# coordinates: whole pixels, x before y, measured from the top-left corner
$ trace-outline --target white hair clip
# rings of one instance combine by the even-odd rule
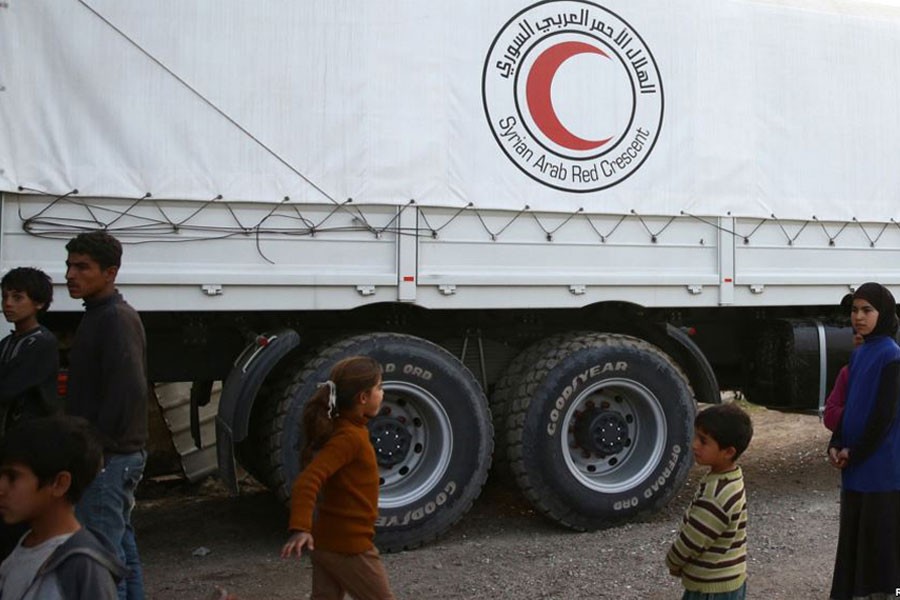
[[[328,380],[325,382],[318,384],[318,388],[327,386],[329,388],[328,405],[328,417],[333,419],[337,411],[336,402],[337,404],[336,385],[332,380]]]

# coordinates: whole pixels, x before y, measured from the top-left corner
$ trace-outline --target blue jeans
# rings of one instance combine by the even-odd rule
[[[76,509],[76,516],[81,523],[104,535],[116,549],[119,559],[128,567],[128,576],[118,584],[118,596],[120,600],[144,600],[142,569],[131,520],[131,514],[135,504],[134,494],[143,474],[147,454],[144,450],[129,454],[106,454],[103,468],[85,492]]]
[[[731,592],[708,593],[689,591],[685,590],[681,600],[744,600],[746,597],[746,581],[740,588]]]

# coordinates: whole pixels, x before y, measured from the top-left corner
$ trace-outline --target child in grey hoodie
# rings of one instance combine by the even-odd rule
[[[112,546],[103,536],[81,526],[75,516],[74,507],[84,490],[95,477],[102,463],[102,447],[87,421],[78,417],[57,416],[26,421],[0,441],[0,516],[8,524],[27,522],[30,528],[10,555],[0,566],[0,599],[9,600],[114,600],[117,596],[115,583],[125,575],[126,569],[118,559]]]

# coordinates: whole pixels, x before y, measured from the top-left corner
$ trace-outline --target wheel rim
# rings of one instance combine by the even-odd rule
[[[583,485],[595,491],[610,494],[630,490],[648,478],[660,461],[664,451],[667,431],[665,414],[657,397],[648,389],[635,381],[623,379],[608,379],[588,387],[577,396],[566,411],[562,424],[562,451],[568,471]]]
[[[379,494],[379,508],[392,508],[405,506],[418,500],[432,491],[448,468],[453,447],[453,438],[449,419],[443,407],[434,395],[419,386],[405,382],[384,381],[384,399],[381,411],[370,423],[370,434],[379,462],[380,489]]]

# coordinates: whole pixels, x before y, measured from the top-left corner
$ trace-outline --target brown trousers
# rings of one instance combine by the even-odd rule
[[[346,592],[355,600],[395,600],[389,585],[386,572],[377,549],[373,548],[360,554],[348,554],[318,550],[311,552],[311,561],[313,566],[311,600],[343,600]]]

